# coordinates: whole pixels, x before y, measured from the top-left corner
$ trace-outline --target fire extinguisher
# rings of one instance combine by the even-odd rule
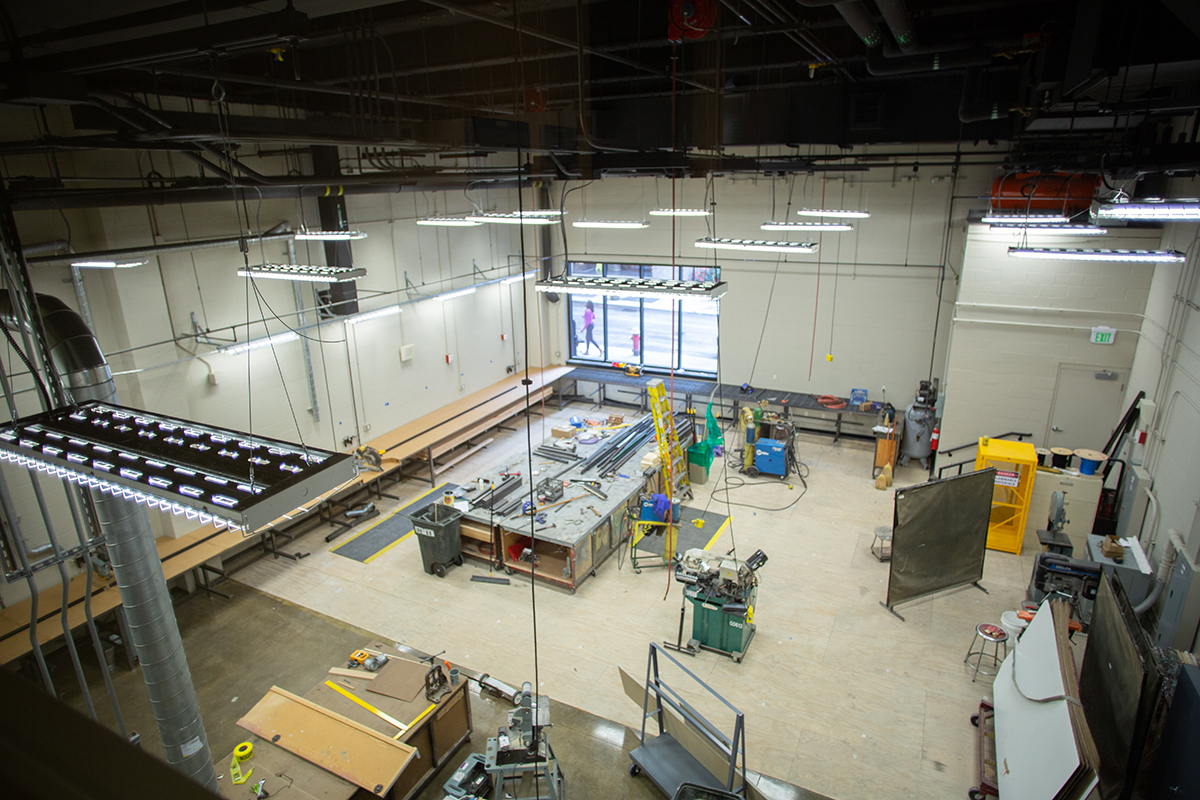
[[[935,425],[932,431],[930,441],[931,451],[937,452],[940,435],[940,426]]]

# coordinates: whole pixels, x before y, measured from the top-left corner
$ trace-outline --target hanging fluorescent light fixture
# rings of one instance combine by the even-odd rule
[[[1092,225],[1048,224],[992,224],[990,228],[992,232],[1055,236],[1086,236],[1105,235],[1109,232],[1106,228]]]
[[[840,209],[826,209],[802,208],[796,212],[799,216],[808,217],[819,217],[852,218],[857,219],[868,218],[871,216],[870,212]]]
[[[689,281],[665,279],[603,276],[570,275],[538,280],[535,289],[540,292],[595,294],[613,297],[659,297],[664,296],[681,299],[719,299],[727,291],[727,284],[720,281]]]
[[[532,271],[505,278],[500,281],[501,285],[509,285],[526,280],[535,276],[537,272]]]
[[[711,214],[711,210],[692,208],[659,208],[648,211],[648,214],[652,216],[694,217],[705,217]]]
[[[1010,257],[1053,260],[1088,261],[1135,263],[1178,263],[1186,261],[1186,255],[1178,251],[1126,250],[1102,249],[1071,249],[1010,247],[1007,252]]]
[[[644,229],[650,227],[646,221],[628,221],[614,220],[610,221],[600,220],[580,220],[572,222],[572,226],[578,228],[619,229]]]
[[[434,295],[434,298],[443,302],[451,299],[476,293],[478,288],[475,286],[471,286],[462,289],[450,291],[442,294]]]
[[[469,217],[428,217],[416,220],[416,225],[427,226],[458,227],[472,227],[481,226],[484,222],[471,220]]]
[[[311,231],[301,230],[295,234],[295,240],[344,241],[362,239],[368,237],[365,232],[355,230],[345,231]]]
[[[1094,213],[1101,219],[1120,219],[1150,221],[1165,221],[1200,220],[1200,200],[1182,200],[1180,201],[1144,201],[1124,203],[1101,204]]]
[[[0,426],[0,458],[95,489],[196,520],[251,532],[355,477],[358,470],[353,456],[316,449],[105,403],[92,401],[20,419]]]
[[[770,221],[759,226],[762,231],[774,231],[778,232],[797,231],[840,232],[853,230],[853,224],[842,222],[778,222]]]
[[[366,275],[366,270],[362,268],[276,264],[265,264],[263,265],[239,268],[236,273],[240,277],[286,280],[319,283],[337,283],[351,281]]]
[[[819,246],[815,243],[789,242],[725,238],[717,238],[705,237],[695,241],[695,246],[699,248],[788,253],[795,254],[812,254],[817,252]]]
[[[253,350],[285,343],[297,340],[299,337],[297,333],[290,331],[221,348],[220,352],[227,355],[236,355]]]
[[[107,260],[84,260],[72,262],[70,266],[83,269],[122,269],[131,268],[147,264],[148,260],[143,259],[124,262],[120,262]]]
[[[516,212],[503,214],[499,213],[483,213],[470,215],[464,219],[474,222],[483,223],[527,225],[546,225],[557,224],[558,220],[545,215],[531,215],[527,213],[523,215]]]
[[[398,305],[392,305],[383,308],[345,317],[343,321],[347,324],[353,326],[371,320],[401,314],[402,308]]]
[[[1033,224],[1069,224],[1071,220],[1070,216],[1060,213],[1019,213],[1009,214],[990,212],[982,217],[981,222],[989,224],[1022,224],[1026,225]]]

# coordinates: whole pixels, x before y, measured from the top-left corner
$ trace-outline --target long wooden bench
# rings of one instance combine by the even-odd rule
[[[274,537],[299,522],[313,517],[365,488],[379,492],[378,483],[384,478],[402,479],[404,466],[415,459],[427,462],[431,484],[436,485],[437,459],[522,411],[526,404],[524,373],[518,373],[366,443],[386,454],[383,471],[363,471],[350,481],[277,520],[252,536],[208,525],[177,538],[161,537],[156,542],[165,578],[170,581],[192,570],[207,570],[207,563],[251,542],[259,542],[267,552],[288,556],[276,549]],[[33,651],[29,636],[31,601],[27,599],[0,611],[0,665]],[[61,584],[38,593],[37,641],[43,646],[64,634],[61,619]],[[122,605],[115,582],[97,577],[93,581],[91,607],[94,618],[114,610]],[[529,402],[538,404],[551,392],[553,383],[571,370],[562,366],[530,371]],[[86,623],[84,600],[86,576],[78,575],[69,582],[67,624],[72,631]]]

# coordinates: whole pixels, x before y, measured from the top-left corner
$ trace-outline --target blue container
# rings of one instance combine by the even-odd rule
[[[755,457],[754,466],[760,474],[782,477],[787,474],[786,457],[786,442],[769,439],[761,439],[755,443]]]
[[[664,521],[661,516],[654,513],[654,500],[651,498],[646,498],[641,501],[640,521],[653,521],[660,522]],[[677,523],[680,519],[680,505],[678,500],[673,500],[673,521]]]

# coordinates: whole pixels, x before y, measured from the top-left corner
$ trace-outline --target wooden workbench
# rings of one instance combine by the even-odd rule
[[[385,797],[391,800],[407,800],[420,792],[469,737],[472,729],[468,683],[465,678],[427,714],[409,728],[398,740],[417,748],[417,757],[410,762],[393,785],[375,796],[345,780],[258,736],[242,731],[254,747],[254,756],[243,763],[242,770],[255,769],[247,783],[234,786],[229,775],[232,752],[215,761],[220,795],[230,800],[248,800],[250,788],[261,778],[267,778],[265,789],[273,794],[287,786],[287,796],[304,800],[349,800],[353,797]],[[378,709],[407,724],[430,706],[422,689],[413,701],[406,702],[365,690],[367,679],[329,675],[304,694],[303,698],[389,737],[397,732],[396,728],[325,685],[326,678],[336,683],[343,679],[354,686],[354,694]],[[366,647],[403,660],[416,660],[374,640]],[[345,667],[344,662],[331,666]]]

